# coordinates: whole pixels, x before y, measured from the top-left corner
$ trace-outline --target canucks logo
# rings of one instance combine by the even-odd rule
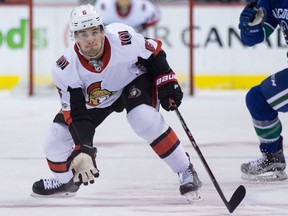
[[[280,27],[283,33],[286,43],[287,45],[288,43],[288,27],[286,22],[285,21],[281,21],[280,23]]]

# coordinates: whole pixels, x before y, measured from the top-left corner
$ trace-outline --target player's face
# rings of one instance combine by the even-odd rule
[[[117,0],[117,4],[122,8],[126,8],[130,6],[131,2],[131,0]]]
[[[103,47],[104,39],[104,31],[102,31],[100,27],[93,27],[78,31],[75,36],[75,40],[79,45],[83,54],[92,57],[96,55],[100,52]]]

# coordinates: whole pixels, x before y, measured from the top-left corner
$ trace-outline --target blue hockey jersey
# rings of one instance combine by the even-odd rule
[[[241,38],[244,44],[248,44],[253,45],[263,42],[267,38],[273,33],[277,26],[279,26],[285,38],[286,43],[288,46],[288,1],[286,0],[259,0],[256,6],[256,8],[263,8],[265,12],[265,18],[263,28],[260,29],[260,31],[252,35],[245,35],[245,32],[241,32]]]

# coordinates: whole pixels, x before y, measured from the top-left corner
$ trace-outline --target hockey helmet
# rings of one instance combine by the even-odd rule
[[[101,15],[97,12],[93,6],[89,4],[85,4],[87,5],[82,5],[74,8],[71,13],[70,18],[70,29],[72,38],[76,37],[75,36],[75,32],[88,28],[93,27],[103,26],[102,27],[104,30],[104,26]]]

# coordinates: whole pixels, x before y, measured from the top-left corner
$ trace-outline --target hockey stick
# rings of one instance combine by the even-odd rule
[[[201,160],[213,183],[217,191],[227,208],[230,213],[234,211],[244,198],[246,194],[246,190],[244,186],[242,185],[239,186],[234,193],[231,198],[230,201],[227,201],[218,183],[208,165],[194,138],[191,133],[184,120],[180,112],[176,106],[174,104],[174,108],[177,115],[182,125],[182,126],[186,133],[192,145],[196,151]]]

